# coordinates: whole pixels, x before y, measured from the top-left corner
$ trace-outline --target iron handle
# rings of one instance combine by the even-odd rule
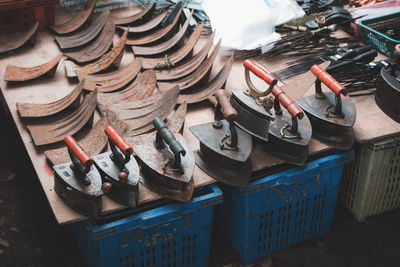
[[[94,161],[93,160],[86,152],[76,141],[72,136],[66,136],[64,139],[65,144],[66,144],[69,149],[76,157],[82,164],[85,168],[87,168],[93,165]]]
[[[354,57],[371,50],[372,49],[368,46],[364,46],[362,47],[351,49],[344,53],[340,56],[340,60],[349,59]]]
[[[153,124],[157,132],[157,136],[160,136],[169,147],[175,156],[181,154],[184,156],[186,152],[182,145],[177,141],[174,135],[167,127],[163,120],[157,117],[153,120]]]
[[[128,153],[129,155],[133,154],[133,149],[129,143],[119,134],[113,126],[108,126],[105,128],[105,132],[106,134],[120,150],[123,154],[127,155]]]
[[[274,89],[273,87],[272,92],[274,95],[279,101],[288,111],[292,116],[292,117],[296,117],[300,119],[302,119],[304,117],[304,113],[300,107],[278,86],[274,86]]]
[[[252,60],[248,59],[243,62],[244,67],[252,72],[257,76],[265,81],[267,84],[272,85],[276,85],[278,81],[275,77],[270,74],[264,67],[257,63]]]
[[[323,83],[331,90],[337,95],[347,95],[347,93],[346,88],[337,81],[329,74],[322,68],[318,65],[314,65],[311,69],[311,72]]]
[[[230,102],[230,97],[229,93],[226,90],[220,89],[215,93],[215,96],[221,107],[221,111],[223,115],[227,121],[233,121],[237,118],[238,114],[236,110],[236,109],[233,108]]]

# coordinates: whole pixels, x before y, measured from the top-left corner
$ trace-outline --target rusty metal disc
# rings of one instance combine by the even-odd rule
[[[143,58],[144,61],[143,64],[144,69],[154,68],[155,69],[161,69],[165,68],[169,69],[182,60],[192,52],[194,47],[201,36],[201,32],[203,28],[203,24],[201,24],[196,27],[196,29],[187,40],[184,45],[175,51],[174,51],[169,54],[165,54],[164,56],[155,58]]]
[[[124,32],[124,33],[110,52],[107,53],[102,56],[96,61],[92,63],[79,68],[78,72],[82,74],[92,74],[97,73],[103,71],[107,69],[112,65],[118,67],[122,58],[124,50],[125,43],[127,38],[127,31]]]
[[[111,124],[127,136],[135,136],[149,131],[153,129],[152,122],[154,118],[159,117],[162,119],[166,118],[174,108],[179,94],[179,86],[175,86],[165,91],[160,91],[144,99],[132,101],[124,100],[119,101],[117,104],[100,104],[99,108],[102,114],[110,120]]]
[[[193,57],[187,60],[183,63],[173,67],[174,68],[162,69],[155,69],[157,80],[172,80],[180,78],[185,76],[191,73],[198,68],[198,67],[203,61],[207,56],[210,49],[213,43],[214,33],[213,33],[198,53]],[[155,62],[150,64],[151,60],[145,58],[143,65],[152,66],[159,66],[166,65],[164,58],[160,59],[156,64]],[[174,59],[173,55],[168,57],[171,61]],[[198,33],[198,38],[200,37],[201,31],[202,26]],[[189,38],[188,43],[192,41]],[[195,34],[194,32],[190,38]]]
[[[178,33],[171,38],[166,41],[156,45],[152,46],[131,46],[132,50],[135,55],[144,56],[156,55],[167,51],[171,49],[177,45],[184,37],[189,25],[189,23],[192,17],[192,12],[184,24],[179,30]]]
[[[204,100],[215,93],[219,89],[223,87],[227,80],[231,70],[233,63],[233,57],[231,57],[224,66],[215,77],[204,85],[199,84],[193,87],[183,93],[180,94],[177,103],[183,103],[185,102],[189,104],[199,102]]]
[[[89,75],[83,74],[79,74],[77,78],[81,81],[84,81],[84,88],[88,90],[92,91],[96,88],[101,92],[111,92],[119,89],[123,87],[130,82],[136,77],[140,70],[142,65],[142,61],[139,57],[139,59],[134,59],[131,63],[124,67],[116,71],[102,74],[95,74]]]
[[[204,60],[196,70],[190,74],[178,80],[167,82],[160,82],[159,85],[161,87],[170,86],[174,84],[178,85],[180,88],[180,90],[184,90],[191,87],[203,79],[206,79],[206,77],[210,72],[214,62],[218,54],[219,48],[220,48],[221,40],[219,40],[212,53],[206,60]],[[164,85],[167,84],[169,85]]]
[[[155,74],[153,70],[148,70],[141,73],[140,72],[134,82],[129,85],[128,87],[121,91],[112,93],[99,93],[98,98],[99,104],[98,104],[100,111],[103,109],[103,105],[112,105],[117,104],[121,101],[135,101],[143,99],[148,97],[152,95],[156,87],[156,78]]]
[[[80,146],[87,152],[89,156],[93,156],[97,155],[103,151],[107,144],[108,138],[104,131],[105,127],[109,125],[109,122],[107,118],[101,117],[87,135],[83,139],[79,141]],[[61,148],[48,150],[44,152],[46,157],[52,165],[57,165],[65,163],[70,161],[70,157],[67,149],[65,146]]]
[[[4,35],[1,42],[0,43],[0,53],[5,53],[11,51],[12,51],[21,47],[25,44],[29,42],[30,44],[34,44],[36,40],[36,35],[38,30],[39,24],[39,22],[36,22],[31,28],[22,34],[18,33],[18,36],[15,37],[11,35],[13,34],[8,34]]]
[[[167,26],[156,31],[155,32],[145,36],[134,39],[128,39],[126,43],[128,45],[145,45],[156,41],[159,40],[165,36],[169,33],[176,27],[178,26],[177,23],[178,25],[179,18],[182,12],[182,7],[177,13],[172,23]]]
[[[55,32],[60,35],[71,33],[75,31],[81,27],[89,18],[93,12],[96,2],[96,0],[88,0],[82,10],[80,10],[78,14],[69,20],[63,23],[48,27],[51,29]]]
[[[50,77],[54,76],[59,62],[64,54],[61,53],[49,61],[43,64],[37,66],[31,67],[20,67],[12,65],[7,65],[4,81],[8,81],[16,82],[19,81],[25,81],[30,80],[46,75]]]
[[[56,115],[46,122],[42,122],[37,124],[26,125],[36,146],[44,145],[62,141],[64,137],[68,135],[72,135],[79,131],[84,125],[88,123],[91,118],[93,118],[93,114],[95,110],[97,102],[97,90],[88,94],[87,94],[78,109],[71,113],[66,116],[63,114]]]
[[[83,83],[80,83],[74,90],[64,97],[56,101],[49,103],[42,104],[26,103],[16,103],[17,109],[20,117],[43,117],[53,115],[61,111],[74,104],[79,105],[80,99],[81,94],[83,89]]]
[[[109,19],[108,19],[99,36],[95,40],[94,42],[83,48],[78,51],[66,53],[63,54],[69,58],[80,64],[87,63],[97,59],[107,52],[112,45],[114,33],[115,33],[115,24]]]
[[[155,9],[155,5],[156,4],[152,3],[145,9],[138,13],[134,13],[136,14],[126,16],[112,15],[110,17],[114,22],[117,25],[121,25],[128,24],[144,19],[150,18],[152,15]]]
[[[96,38],[102,30],[111,12],[107,9],[102,12],[90,26],[85,29],[70,36],[55,36],[55,39],[61,50],[75,48],[83,46],[87,44]]]
[[[141,33],[155,29],[158,25],[159,26],[162,21],[166,16],[168,14],[168,10],[165,11],[160,13],[154,17],[154,18],[147,22],[141,25],[134,27],[127,27],[119,26],[118,28],[122,29],[123,30],[128,29],[129,31],[129,33]]]

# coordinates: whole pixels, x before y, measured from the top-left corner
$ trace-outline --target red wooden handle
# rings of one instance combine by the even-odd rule
[[[337,95],[341,94],[343,95],[347,95],[347,93],[346,88],[337,81],[329,74],[322,68],[318,65],[314,65],[311,69],[311,72],[323,83]]]
[[[67,146],[71,151],[79,160],[85,168],[94,164],[93,160],[85,151],[76,141],[72,136],[66,136],[64,139],[64,141]]]
[[[252,72],[257,76],[262,79],[267,83],[270,85],[276,85],[278,81],[275,77],[270,74],[264,67],[257,63],[252,60],[248,59],[243,62],[244,67],[251,71]]]
[[[400,50],[400,44],[398,44],[395,46],[395,50]]]
[[[133,150],[129,143],[116,131],[114,127],[110,126],[108,126],[105,128],[105,132],[106,134],[123,153],[126,154],[128,150],[131,153],[129,154],[133,154]]]
[[[293,117],[297,117],[300,119],[302,119],[304,117],[304,113],[300,107],[278,86],[274,86],[273,90],[272,88],[272,93],[273,93],[275,97],[277,97],[279,101],[288,111]]]

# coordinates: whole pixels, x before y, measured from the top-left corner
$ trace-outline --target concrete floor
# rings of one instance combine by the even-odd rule
[[[44,193],[34,173],[33,168],[13,124],[2,111],[0,117],[0,179],[0,266],[85,266],[84,260],[68,227],[57,225]],[[400,255],[399,251],[400,237],[400,210],[386,214],[370,218],[365,222],[359,223],[354,220],[351,214],[339,205],[337,209],[330,233],[323,237],[318,237],[290,248],[275,253],[259,262],[258,266],[293,267],[319,267],[358,266],[367,267],[380,266],[391,267],[400,266]],[[237,255],[221,237],[217,235],[213,242],[211,260],[212,266],[239,266]]]

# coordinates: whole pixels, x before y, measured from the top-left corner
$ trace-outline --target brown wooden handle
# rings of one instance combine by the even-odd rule
[[[230,103],[230,97],[229,93],[226,90],[220,89],[216,91],[215,95],[217,100],[221,106],[221,111],[223,115],[227,121],[232,121],[236,119],[238,115],[237,111],[234,109]]]
[[[133,150],[131,146],[116,130],[113,126],[108,126],[105,128],[105,132],[106,134],[114,143],[121,151],[122,153],[126,155],[128,151],[131,154],[133,154]]]
[[[244,67],[246,68],[255,74],[255,75],[264,80],[267,84],[272,85],[276,85],[278,81],[275,77],[268,72],[264,67],[257,63],[252,60],[248,59],[243,62]]]
[[[76,141],[72,136],[66,136],[64,139],[64,141],[67,146],[70,150],[79,160],[85,168],[94,164],[93,160],[84,150]]]
[[[304,117],[304,113],[300,107],[278,86],[274,86],[274,89],[273,87],[272,92],[277,99],[278,97],[279,102],[285,107],[292,116],[301,119]]]
[[[337,81],[329,74],[322,68],[318,65],[314,65],[311,69],[311,72],[323,83],[331,90],[337,95],[341,94],[345,96],[347,93],[346,88]]]

